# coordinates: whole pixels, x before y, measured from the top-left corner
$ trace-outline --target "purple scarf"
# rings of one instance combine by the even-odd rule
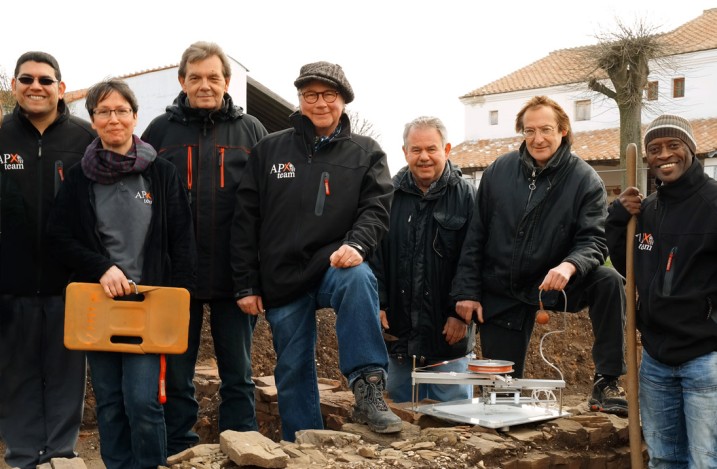
[[[94,140],[87,148],[81,161],[82,170],[86,177],[95,182],[102,184],[112,184],[120,180],[124,175],[144,172],[154,160],[157,155],[152,146],[142,141],[137,136],[132,135],[133,143],[127,154],[123,155],[103,148],[99,137]]]

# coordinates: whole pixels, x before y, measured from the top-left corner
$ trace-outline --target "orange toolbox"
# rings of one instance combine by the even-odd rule
[[[68,285],[66,292],[64,343],[67,348],[75,350],[121,352],[143,354],[151,353],[162,354],[179,354],[186,351],[188,338],[190,294],[183,288],[135,285],[135,294],[114,299],[107,297],[100,284],[75,282]]]

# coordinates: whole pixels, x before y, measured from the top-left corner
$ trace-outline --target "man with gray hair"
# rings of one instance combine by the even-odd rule
[[[403,137],[403,151],[407,164],[393,178],[394,193],[389,232],[382,242],[372,265],[379,287],[382,326],[387,330],[384,336],[389,353],[389,373],[387,387],[390,398],[396,402],[412,401],[412,366],[429,367],[434,371],[465,372],[475,341],[474,324],[467,324],[455,311],[455,303],[448,294],[457,269],[459,256],[473,212],[476,189],[449,160],[451,145],[448,141],[446,128],[439,118],[426,116],[416,118],[405,126]],[[472,398],[472,385],[424,384],[418,387],[415,398],[448,401]]]
[[[632,215],[637,217],[637,234],[633,254],[637,292],[640,298],[635,319],[643,347],[639,376],[640,410],[643,434],[648,448],[650,467],[678,467],[717,468],[717,327],[717,212],[717,182],[706,175],[696,155],[696,142],[690,122],[679,116],[666,114],[658,117],[647,127],[644,139],[647,163],[658,184],[657,191],[644,198],[636,187],[628,187],[610,206],[606,229],[610,257],[615,267],[624,274],[626,270],[626,227]]]
[[[229,259],[229,232],[235,204],[235,193],[247,162],[250,150],[267,132],[263,125],[253,116],[244,113],[242,108],[235,105],[227,92],[231,77],[231,67],[228,57],[216,43],[196,42],[184,50],[177,75],[182,90],[167,111],[152,121],[140,138],[156,149],[159,156],[167,159],[177,167],[190,200],[193,217],[198,256],[197,283],[190,305],[190,324],[188,348],[184,355],[167,355],[167,400],[165,411],[169,455],[175,454],[197,443],[200,439],[192,429],[197,419],[199,406],[196,400],[193,379],[200,341],[204,306],[209,306],[211,330],[221,383],[218,430],[252,431],[257,429],[251,365],[251,342],[256,318],[241,314],[233,298],[232,277]]]
[[[402,421],[387,406],[383,397],[388,356],[381,335],[376,279],[365,260],[374,252],[388,227],[391,198],[391,185],[386,156],[377,143],[369,137],[353,134],[345,108],[354,98],[353,90],[340,66],[325,61],[303,65],[295,83],[301,108],[290,116],[292,128],[271,134],[254,147],[237,195],[237,212],[232,229],[232,255],[237,303],[250,318],[264,313],[271,326],[277,358],[275,373],[283,439],[294,442],[297,430],[323,428],[315,363],[316,309],[330,307],[335,310],[340,369],[355,394],[354,420],[382,434],[401,431]]]

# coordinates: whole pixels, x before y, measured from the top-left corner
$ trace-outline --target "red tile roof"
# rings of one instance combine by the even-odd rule
[[[549,55],[510,74],[461,96],[461,98],[475,97],[570,84],[584,82],[590,78],[607,79],[607,74],[602,70],[594,70],[594,52],[597,47],[593,45],[553,51]],[[666,55],[673,55],[717,48],[717,8],[705,10],[701,16],[684,24],[670,32],[657,35],[663,43]]]
[[[464,142],[452,148],[450,155],[451,160],[463,169],[483,170],[498,157],[507,152],[518,149],[523,140],[522,135],[510,138],[477,140]],[[619,159],[619,128],[599,130],[575,133],[572,150],[584,160],[595,163],[604,162],[618,163]],[[717,150],[717,118],[691,120],[695,139],[697,143],[697,153],[701,157]],[[643,126],[643,136],[645,127]]]

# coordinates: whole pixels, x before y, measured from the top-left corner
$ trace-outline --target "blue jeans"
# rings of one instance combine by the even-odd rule
[[[332,307],[336,314],[336,331],[339,353],[339,368],[351,385],[361,374],[379,370],[386,371],[388,358],[380,327],[377,282],[367,263],[363,263],[355,267],[344,269],[329,268],[318,287],[303,294],[291,303],[279,307],[267,309],[266,317],[271,326],[274,346],[277,356],[275,375],[282,429],[282,438],[287,441],[295,441],[295,431],[306,429],[323,429],[323,423],[321,414],[315,358],[316,332],[316,309]]]
[[[388,396],[396,403],[412,401],[412,381],[411,376],[413,363],[411,358],[397,359],[389,356],[389,363],[387,385]],[[417,384],[418,390],[418,401],[425,399],[430,399],[443,402],[473,398],[473,386],[460,384]],[[453,360],[443,365],[431,367],[426,370],[432,372],[467,372],[469,357],[462,358]],[[430,360],[426,365],[432,365],[439,362]]]
[[[63,344],[64,324],[64,304],[60,296],[24,296],[2,295],[0,299],[0,434],[6,445],[5,460],[9,466],[24,469],[34,468],[40,464],[47,463],[53,458],[71,458],[76,455],[74,451],[82,419],[85,391],[85,353],[66,349]]]
[[[158,401],[159,355],[153,354],[137,354],[106,352],[88,352],[88,357],[92,384],[96,399],[96,409],[102,459],[108,469],[134,469],[155,468],[159,465],[166,465],[166,436],[162,404]]]
[[[258,429],[255,411],[254,384],[252,379],[251,358],[251,344],[256,318],[243,313],[233,299],[207,301],[210,308],[210,323],[221,384],[218,428],[220,432],[227,430],[250,431]],[[167,355],[167,402],[165,406],[165,419],[167,430],[167,449],[170,456],[198,443],[200,437],[192,430],[197,420],[199,407],[195,397],[195,389],[193,379],[201,336],[204,301],[192,299],[190,303],[190,321],[187,352],[177,355]]]
[[[648,447],[649,467],[662,469],[673,468],[717,468],[717,352],[712,352],[689,361],[679,366],[668,366],[654,359],[643,350],[640,372],[640,410],[643,434]]]

